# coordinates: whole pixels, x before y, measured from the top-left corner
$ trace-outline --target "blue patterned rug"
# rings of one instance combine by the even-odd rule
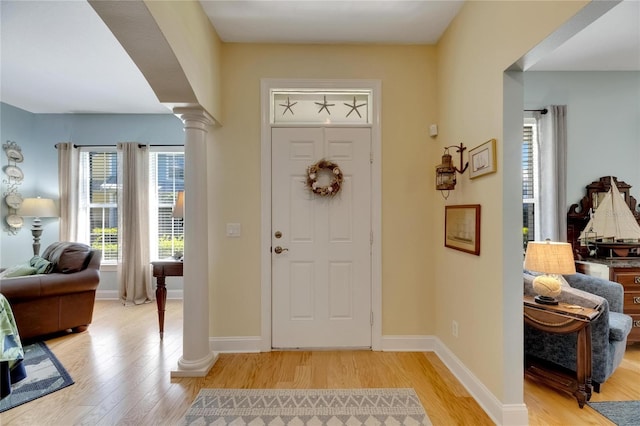
[[[328,389],[322,390],[260,389],[202,389],[182,420],[182,425],[311,425],[315,426],[324,425],[432,425],[413,389]]]
[[[618,426],[640,426],[640,401],[612,401],[610,402],[588,402],[588,405],[614,423]]]
[[[5,398],[0,400],[0,413],[51,393],[73,384],[74,382],[59,361],[44,342],[37,342],[23,347],[25,357],[23,362],[25,366],[27,374],[26,378],[13,385],[11,393]]]

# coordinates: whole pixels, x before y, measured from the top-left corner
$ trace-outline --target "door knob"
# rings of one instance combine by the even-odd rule
[[[276,246],[274,249],[274,250],[276,254],[280,254],[285,251],[288,251],[288,248],[283,248],[280,246]]]

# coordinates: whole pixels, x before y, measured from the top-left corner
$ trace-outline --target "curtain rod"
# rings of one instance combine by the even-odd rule
[[[528,112],[539,112],[543,115],[544,115],[548,113],[548,109],[544,108],[542,109],[526,109],[523,111]]]
[[[73,144],[74,149],[75,148],[79,148],[88,147],[97,148],[116,147],[117,145],[118,144],[108,145],[83,145]],[[138,144],[139,147],[149,146],[150,147],[184,147],[184,144],[180,144],[160,145],[152,145]],[[58,145],[58,144],[54,145],[57,149]]]

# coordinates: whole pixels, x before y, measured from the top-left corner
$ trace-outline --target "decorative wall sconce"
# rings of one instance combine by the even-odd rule
[[[462,174],[465,172],[468,166],[468,161],[463,167],[463,153],[466,149],[462,143],[458,146],[451,146],[445,147],[443,156],[442,157],[442,163],[436,167],[436,189],[440,191],[442,196],[447,199],[449,195],[449,191],[455,189],[456,181],[456,172]],[[452,157],[449,153],[449,148],[455,148],[456,152],[460,154],[460,167],[459,169],[454,166],[452,161]],[[444,191],[447,191],[445,196]]]

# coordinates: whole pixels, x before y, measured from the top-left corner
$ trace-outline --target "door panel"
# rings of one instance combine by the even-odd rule
[[[280,246],[284,250],[279,254],[272,250],[272,344],[273,348],[352,347],[371,347],[371,252],[370,248],[371,218],[371,182],[370,163],[371,131],[367,128],[273,128],[272,133],[272,247]],[[307,167],[324,158],[337,163],[343,172],[344,178],[339,194],[330,197],[313,194],[305,185]],[[276,231],[281,231],[281,237],[276,239]]]

